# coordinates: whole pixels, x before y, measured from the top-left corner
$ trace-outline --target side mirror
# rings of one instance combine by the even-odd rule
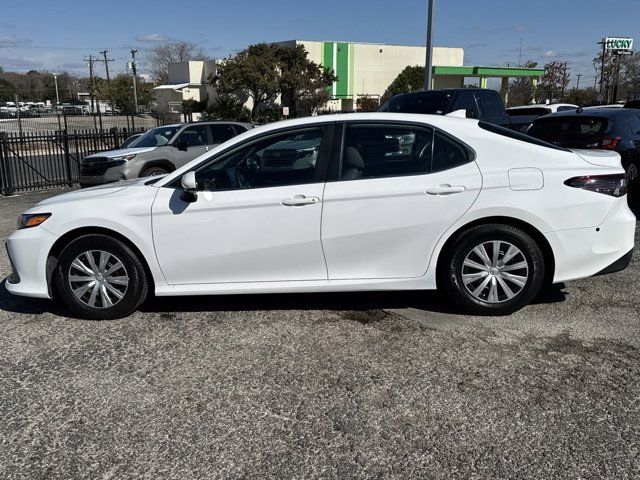
[[[196,190],[197,190],[197,183],[195,175],[195,172],[191,171],[182,176],[181,183],[183,190],[180,197],[184,202],[191,203],[197,201],[198,197]]]

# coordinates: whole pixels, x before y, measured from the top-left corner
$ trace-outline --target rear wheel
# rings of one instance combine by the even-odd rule
[[[455,303],[465,310],[477,314],[503,315],[512,313],[531,302],[539,292],[544,282],[545,270],[543,254],[536,242],[524,231],[510,225],[490,224],[471,228],[457,239],[444,260],[440,281]]]
[[[126,245],[118,240],[104,235],[86,235],[71,242],[60,255],[53,278],[56,295],[62,301],[79,317],[99,320],[120,318],[131,314],[144,300],[148,291],[148,283],[144,269],[136,254]]]
[[[141,178],[146,177],[159,176],[168,174],[169,172],[167,168],[160,166],[151,166],[143,169],[140,175]]]

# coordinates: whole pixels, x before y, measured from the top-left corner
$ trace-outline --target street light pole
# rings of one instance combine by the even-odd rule
[[[432,67],[433,45],[433,27],[434,4],[435,0],[428,0],[427,30],[426,45],[426,57],[425,61],[424,84],[424,90],[432,90]]]
[[[56,105],[58,105],[60,104],[59,100],[59,96],[57,79],[58,73],[53,73],[55,86],[56,98]]]

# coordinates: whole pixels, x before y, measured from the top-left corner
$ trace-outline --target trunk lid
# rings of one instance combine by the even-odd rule
[[[615,151],[591,149],[573,149],[571,150],[590,164],[599,166],[616,168],[623,170],[621,163],[621,156]]]

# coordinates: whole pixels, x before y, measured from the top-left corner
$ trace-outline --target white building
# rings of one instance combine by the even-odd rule
[[[215,74],[216,70],[217,61],[212,60],[210,61],[188,61],[170,64],[168,71],[168,83],[154,88],[158,104],[159,109],[177,112],[181,112],[181,106],[183,101],[193,99],[197,101],[201,101],[207,98],[211,99],[215,98],[215,91],[209,83],[208,79],[211,74]]]

